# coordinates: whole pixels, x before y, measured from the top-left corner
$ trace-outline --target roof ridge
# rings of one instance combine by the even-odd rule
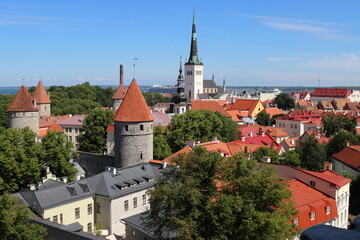
[[[42,82],[43,81],[39,81],[38,85],[33,94],[33,98],[35,99],[37,104],[42,104],[51,103],[51,101],[47,92]]]
[[[35,105],[34,107],[33,99],[34,100],[32,96],[30,94],[27,89],[24,85],[22,85],[15,96],[13,100],[9,106],[7,110],[8,111],[24,111],[22,112],[31,111],[38,111],[38,109]]]

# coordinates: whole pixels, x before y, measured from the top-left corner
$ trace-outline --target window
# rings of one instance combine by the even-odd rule
[[[69,132],[72,132],[72,128],[69,128]]]
[[[88,204],[87,207],[88,215],[92,214],[92,204]]]
[[[290,128],[293,128],[293,124],[290,124]]]
[[[78,133],[79,131],[79,129],[77,128],[75,128],[75,133]]]
[[[146,194],[143,194],[142,197],[142,204],[145,205],[146,203]]]
[[[63,214],[60,214],[60,224],[63,224]]]
[[[125,130],[127,133],[128,129],[128,125],[125,125]]]
[[[101,203],[97,203],[96,207],[97,213],[101,214]]]
[[[69,136],[69,141],[72,141],[72,136]]]
[[[137,197],[133,198],[133,208],[136,208],[137,206]]]
[[[316,187],[316,183],[314,181],[310,181],[309,184],[309,186],[314,187]]]
[[[80,218],[80,208],[75,208],[75,217],[76,219]]]
[[[201,71],[196,71],[196,75],[201,75]]]
[[[92,224],[90,221],[87,225],[87,232],[92,232]]]
[[[140,157],[141,161],[143,157],[143,153],[141,152],[140,152]]]
[[[135,230],[132,230],[132,236],[135,236]]]
[[[310,212],[310,220],[315,220],[315,212]]]
[[[294,226],[298,226],[298,218],[294,218],[293,221]]]
[[[327,215],[330,214],[330,206],[327,206],[326,209],[326,213]]]
[[[128,211],[129,205],[128,207],[129,203],[128,205],[128,200],[125,200],[124,203],[124,211]]]
[[[140,126],[140,131],[143,131],[144,129],[144,125],[142,123]]]
[[[297,129],[297,125],[295,123],[294,128]]]
[[[186,74],[188,75],[192,75],[192,71],[187,71]]]
[[[58,216],[56,215],[54,216],[53,217],[53,221],[54,223],[58,223]]]

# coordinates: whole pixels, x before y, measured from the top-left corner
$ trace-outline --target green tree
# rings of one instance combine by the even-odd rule
[[[73,150],[73,145],[71,141],[66,140],[66,135],[61,132],[51,132],[46,133],[48,134],[43,138],[42,143],[45,152],[43,156],[43,163],[50,167],[51,171],[58,177],[68,177],[69,180],[74,180],[77,171],[74,164],[71,160],[76,159],[79,155]]]
[[[265,147],[261,147],[255,151],[254,154],[254,159],[258,161],[262,161],[264,156],[272,158],[271,159],[271,162],[275,163],[279,163],[279,156],[278,152],[274,149]]]
[[[209,152],[202,148],[196,147],[188,154],[178,156],[175,160],[177,167],[168,167],[153,189],[149,190],[151,206],[150,211],[144,219],[144,224],[148,230],[153,232],[157,239],[167,239],[168,233],[173,232],[177,233],[179,239],[239,239],[250,240],[254,239],[265,240],[292,238],[295,230],[289,220],[296,212],[291,201],[291,193],[284,181],[279,181],[272,168],[266,166],[261,170],[255,171],[256,162],[247,160],[242,154],[229,158],[224,158],[216,152]]]
[[[8,126],[8,116],[7,109],[10,104],[12,101],[14,97],[14,95],[6,95],[0,94],[0,126],[3,127],[7,128]]]
[[[259,124],[263,126],[271,126],[273,125],[275,121],[271,118],[270,119],[270,114],[269,114],[265,112],[260,112],[257,116],[255,121]]]
[[[31,215],[29,209],[25,205],[21,204],[17,197],[6,195],[0,195],[0,240],[42,240],[46,234],[46,230],[41,226],[35,223],[31,223],[31,219],[35,217]]]
[[[277,95],[273,102],[273,103],[277,104],[277,107],[281,109],[288,110],[289,110],[295,107],[295,100],[288,95],[289,94],[283,93],[279,93],[281,94]]]
[[[280,161],[281,164],[286,164],[294,166],[299,168],[301,165],[300,155],[297,151],[293,150],[291,151],[287,151],[281,154]]]
[[[334,134],[330,140],[328,146],[327,144],[327,149],[328,159],[334,154],[339,152],[347,146],[347,142],[350,143],[354,143],[355,140],[354,135],[346,131],[340,130]]]
[[[78,138],[79,144],[79,150],[84,151],[102,154],[106,151],[106,139],[107,135],[106,130],[109,124],[113,121],[114,117],[114,113],[110,110],[99,109],[95,109],[90,111],[87,117],[84,119],[83,124],[82,132],[80,134]]]
[[[185,141],[189,140],[192,141],[197,141],[206,142],[211,140],[212,136],[216,136],[220,140],[226,142],[232,141],[238,139],[238,125],[230,119],[220,114],[220,113],[207,110],[198,110],[194,111],[190,110],[185,113],[180,115],[175,115],[172,119],[169,125],[168,136],[169,144],[173,152],[175,152],[179,150],[185,146]]]
[[[148,105],[149,106],[153,106],[157,103],[168,102],[170,102],[170,98],[169,97],[165,97],[161,94],[160,93],[148,92],[143,92],[143,95]]]
[[[352,117],[349,118],[349,117],[341,115],[330,114],[322,117],[323,127],[323,131],[327,137],[331,137],[334,134],[340,130],[345,130],[353,134],[357,123],[356,118]]]
[[[166,129],[164,127],[160,126],[155,126],[154,128],[153,147],[153,151],[154,159],[161,160],[162,160],[171,155],[172,154],[171,149],[167,141]]]
[[[315,136],[316,135],[312,135],[305,141],[305,146],[300,149],[300,153],[301,167],[312,171],[319,171],[324,168],[323,167],[324,162],[326,158],[326,153],[325,146],[319,143]]]
[[[0,128],[0,167],[1,165],[0,174],[0,193],[8,191],[11,192],[18,190],[20,187],[25,186],[31,182],[36,182],[40,180],[41,168],[41,164],[40,160],[44,153],[41,144],[35,142],[36,135],[28,127],[20,130],[10,128],[8,129]]]

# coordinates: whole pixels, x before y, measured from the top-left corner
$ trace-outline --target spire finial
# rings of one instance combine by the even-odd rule
[[[197,46],[196,28],[195,13],[195,9],[193,15],[192,32],[191,42],[190,55],[187,64],[202,64],[200,60],[199,61]]]

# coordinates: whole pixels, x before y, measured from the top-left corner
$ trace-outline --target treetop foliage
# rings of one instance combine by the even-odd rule
[[[273,103],[277,104],[277,107],[284,110],[289,110],[295,107],[295,100],[288,95],[289,94],[283,93],[279,93],[281,94],[277,95],[273,101]]]
[[[153,232],[157,239],[166,239],[170,233],[176,233],[180,239],[240,239],[248,240],[259,239],[291,239],[296,230],[289,221],[296,212],[291,199],[291,193],[284,182],[279,180],[273,169],[264,165],[259,167],[255,161],[250,161],[241,154],[228,158],[221,157],[220,153],[210,152],[200,147],[196,147],[186,155],[181,154],[174,159],[176,166],[167,168],[162,177],[156,184],[154,189],[149,190],[150,196],[151,208],[148,214],[144,219],[144,224],[149,231]]]
[[[331,137],[334,134],[340,130],[344,130],[349,132],[350,133],[354,133],[356,125],[357,125],[356,118],[354,117],[349,117],[342,115],[329,114],[322,117],[323,127],[323,131],[327,137]]]

